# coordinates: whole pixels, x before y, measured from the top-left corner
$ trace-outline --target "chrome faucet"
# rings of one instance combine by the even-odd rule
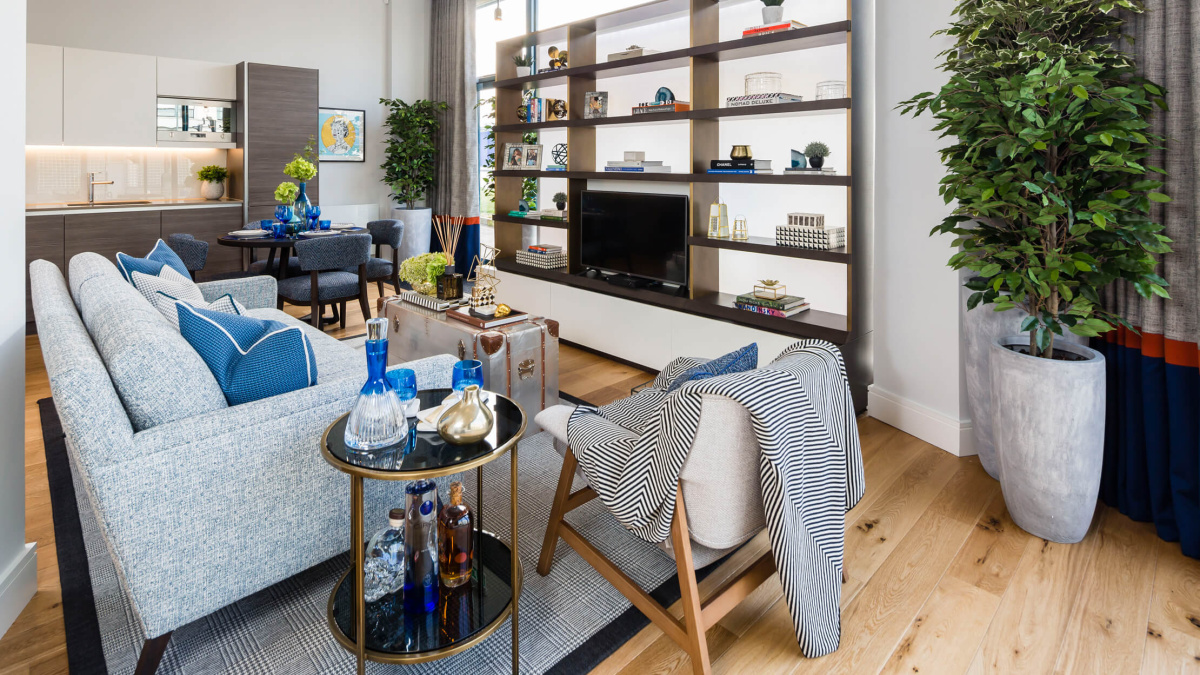
[[[115,182],[111,180],[103,181],[96,181],[95,178],[97,172],[89,172],[88,199],[88,205],[90,206],[94,205],[94,201],[95,185],[110,185]]]

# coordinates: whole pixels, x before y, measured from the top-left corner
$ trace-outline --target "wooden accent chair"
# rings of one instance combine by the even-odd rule
[[[278,295],[277,308],[282,309],[284,304],[309,305],[312,311],[311,322],[314,327],[322,330],[322,317],[325,306],[333,306],[341,327],[345,328],[346,302],[357,298],[365,320],[371,318],[367,293],[366,268],[370,255],[371,237],[368,233],[310,239],[297,242],[295,246],[300,270],[309,274],[285,278],[278,282]],[[347,269],[357,270],[350,273]]]
[[[695,675],[708,675],[711,671],[706,632],[777,570],[770,548],[735,572],[706,599],[701,599],[695,570],[713,563],[752,538],[765,528],[758,464],[760,452],[749,414],[742,406],[729,398],[705,395],[699,425],[690,454],[682,470],[669,541],[658,546],[675,559],[683,609],[683,621],[675,618],[563,518],[598,496],[590,486],[571,492],[579,463],[567,441],[567,421],[574,406],[554,406],[537,415],[536,422],[555,437],[564,460],[537,570],[542,576],[549,575],[560,537],[690,656]]]

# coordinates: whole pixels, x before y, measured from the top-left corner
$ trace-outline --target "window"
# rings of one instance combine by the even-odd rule
[[[611,12],[640,4],[645,4],[648,0],[591,0],[584,2],[577,0],[537,0],[537,24],[539,28],[548,28]]]
[[[494,78],[496,70],[495,54],[497,42],[523,34],[532,30],[527,24],[529,0],[486,0],[477,6],[476,29],[476,71],[479,79]],[[501,7],[503,20],[497,22],[494,18],[497,4]]]

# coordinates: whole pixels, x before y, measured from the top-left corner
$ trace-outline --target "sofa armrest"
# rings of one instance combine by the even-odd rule
[[[210,302],[226,294],[231,294],[234,298],[248,309],[275,308],[277,300],[277,282],[275,278],[268,275],[259,275],[244,278],[212,281],[198,284],[204,296],[205,302]]]

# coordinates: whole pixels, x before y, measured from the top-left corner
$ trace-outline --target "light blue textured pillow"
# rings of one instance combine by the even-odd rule
[[[317,381],[317,364],[313,349],[302,328],[278,322],[196,308],[184,302],[176,302],[180,332],[206,363],[231,406],[266,398],[315,385]]]
[[[116,254],[117,267],[124,278],[132,283],[132,273],[135,271],[152,276],[159,276],[164,266],[169,266],[183,276],[190,279],[190,274],[185,264],[179,257],[163,240],[159,239],[150,253],[143,258],[136,258],[122,252]]]
[[[758,352],[757,343],[753,343],[740,349],[692,368],[682,374],[672,382],[667,389],[668,393],[675,391],[688,382],[752,370],[757,367],[758,359]]]

